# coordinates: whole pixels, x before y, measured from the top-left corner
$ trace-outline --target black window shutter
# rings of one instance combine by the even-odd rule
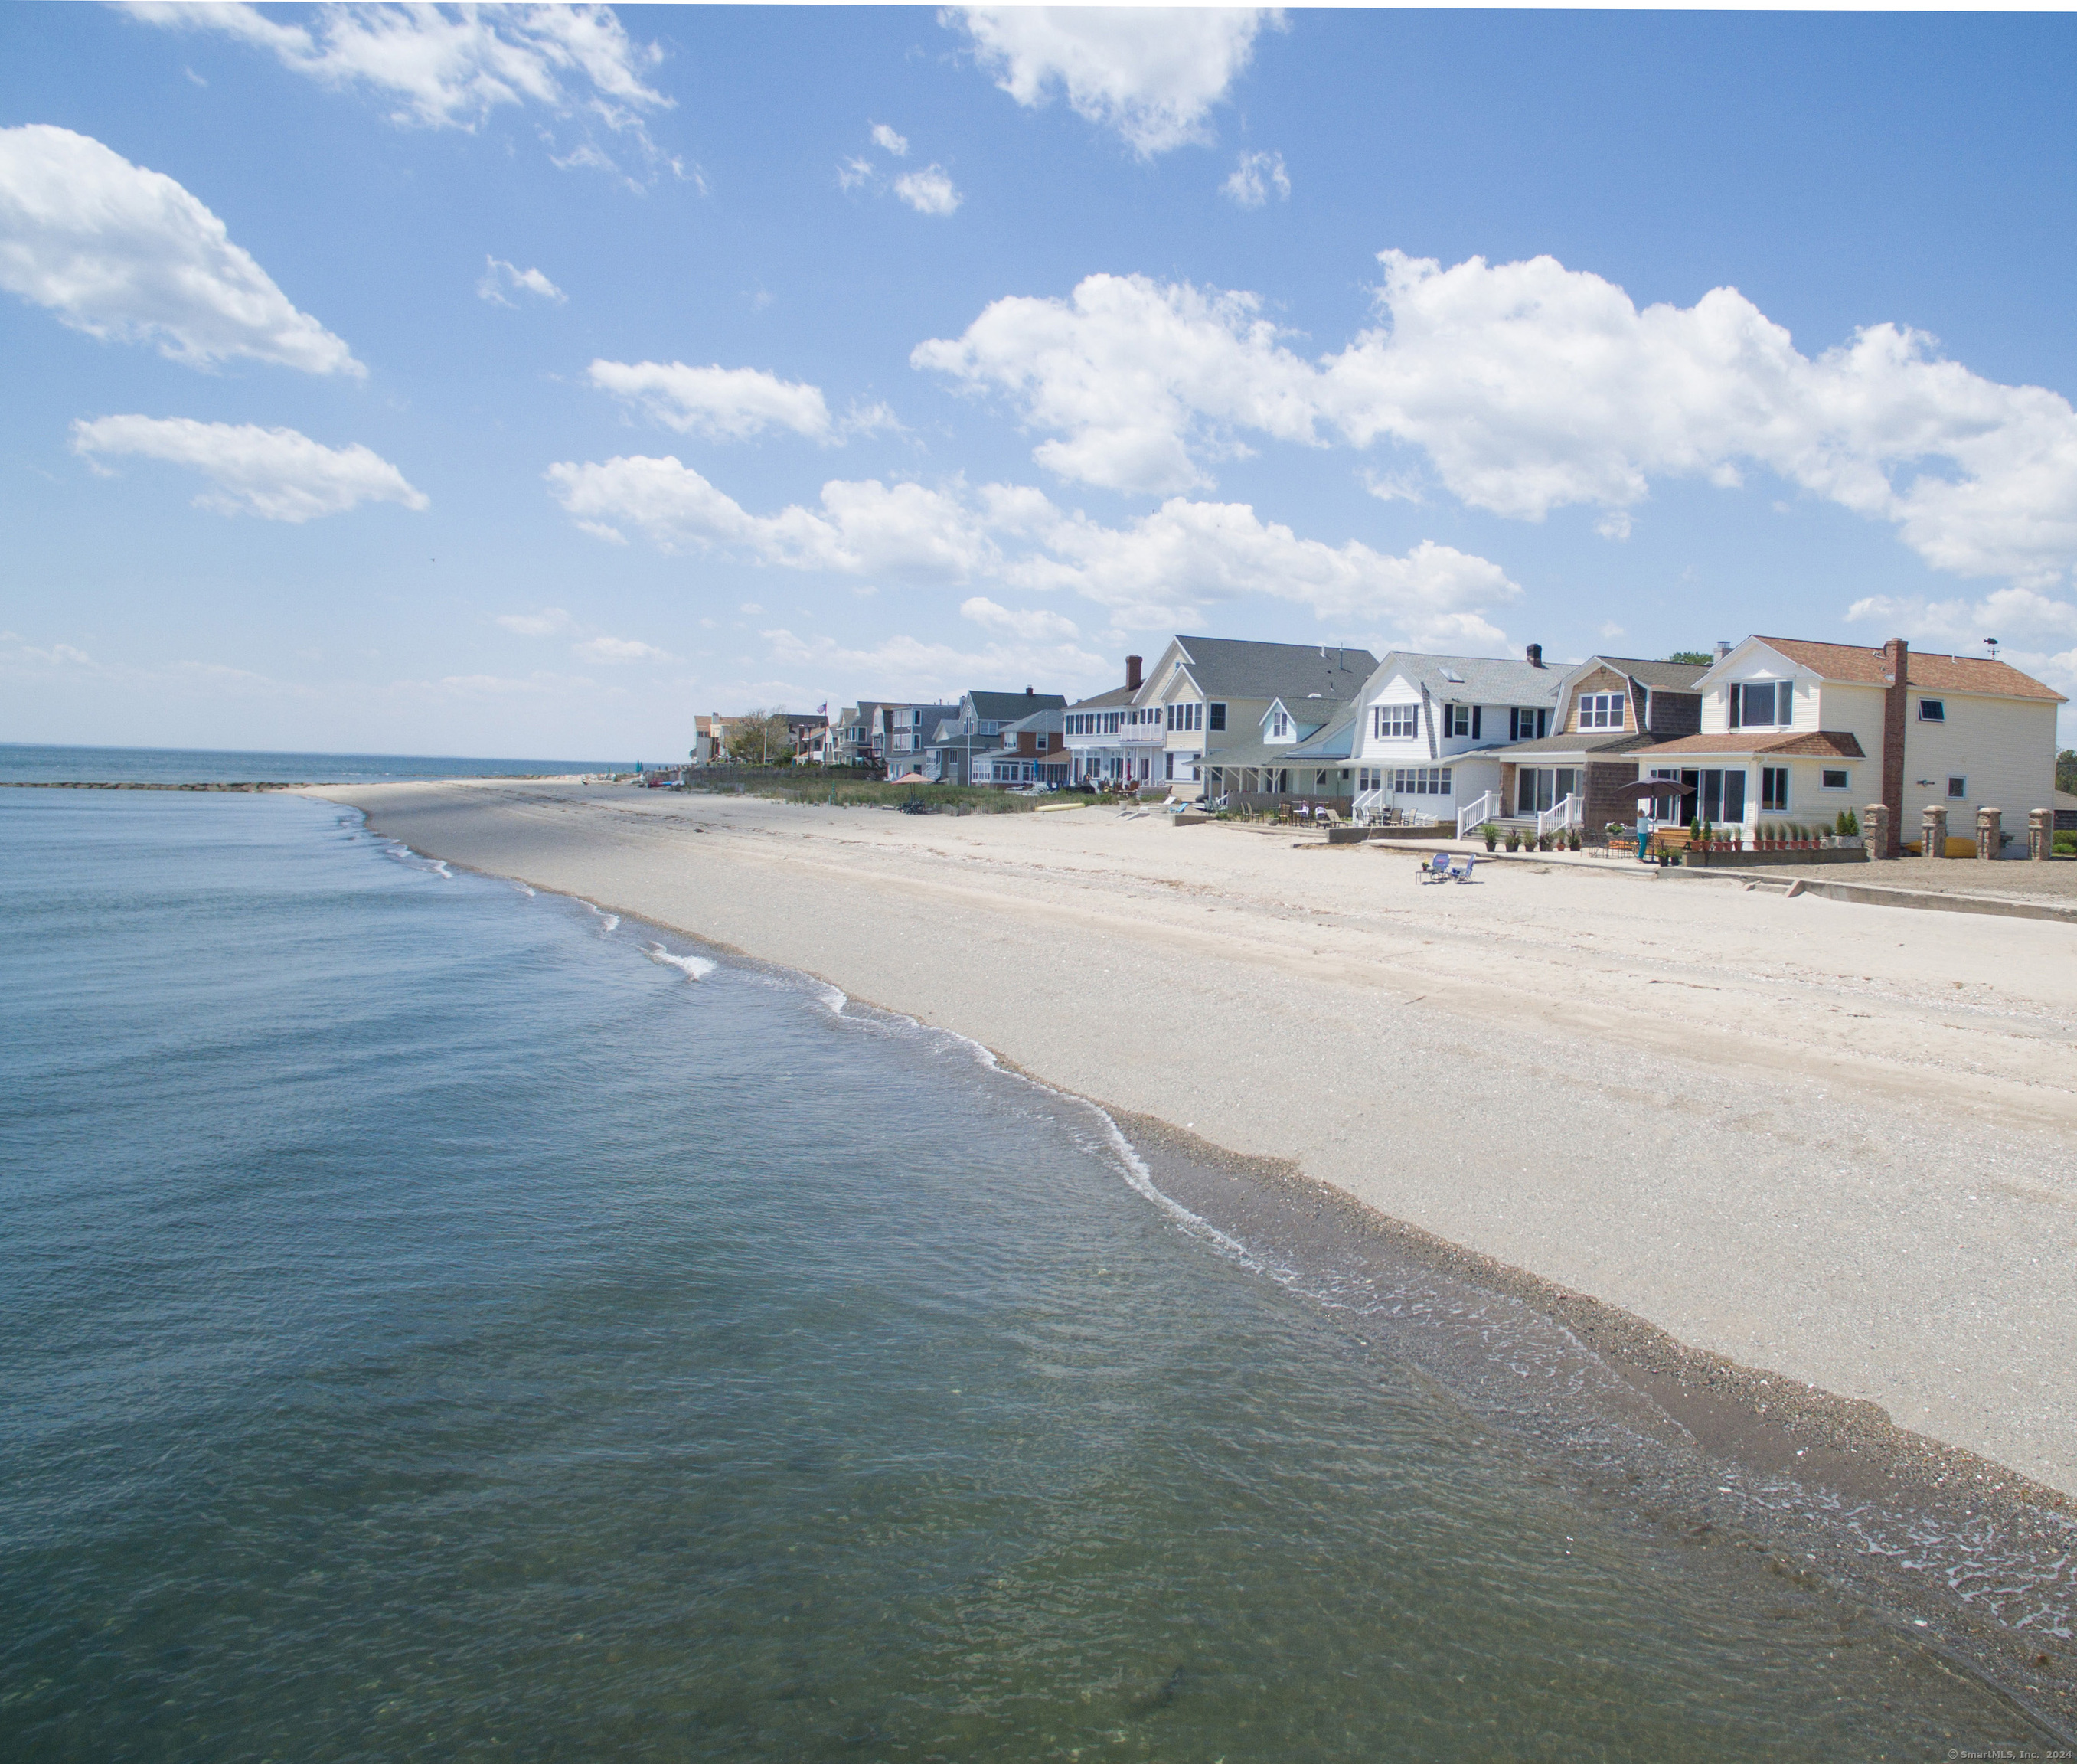
[[[1471,707],[1471,732],[1472,738],[1480,738],[1481,706],[1475,705]]]
[[[1742,726],[1742,686],[1734,684],[1729,690],[1729,727],[1734,730]]]

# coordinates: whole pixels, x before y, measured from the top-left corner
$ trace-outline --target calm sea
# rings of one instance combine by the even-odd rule
[[[1925,1758],[2029,1737],[2000,1700],[1914,1645],[1772,1576],[1596,1516],[1539,1456],[1143,1193],[1101,1117],[991,1068],[963,1042],[855,1013],[806,982],[723,964],[643,927],[419,859],[306,799],[6,792],[0,821],[0,1758],[10,1759],[1461,1760]]]
[[[334,784],[381,782],[419,778],[556,775],[632,770],[633,762],[507,759],[472,758],[55,746],[0,743],[0,782],[43,784],[77,782],[153,784],[256,782]]]

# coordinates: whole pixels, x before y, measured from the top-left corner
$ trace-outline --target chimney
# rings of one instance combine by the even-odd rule
[[[1541,668],[1544,666],[1541,644],[1530,644],[1526,647],[1525,657],[1528,663],[1532,668]]]
[[[1034,696],[1034,689],[1028,684],[1025,689],[1025,696],[1029,697]]]
[[[1714,646],[1714,654],[1717,660],[1720,662],[1727,658],[1730,652],[1732,646],[1725,639],[1717,639]]]
[[[1128,690],[1136,692],[1141,687],[1143,675],[1143,658],[1136,654],[1126,657],[1126,684]]]
[[[1900,851],[1905,773],[1908,652],[1907,640],[1898,637],[1887,641],[1883,648],[1883,669],[1888,676],[1885,694],[1882,759],[1883,801],[1889,809],[1884,856],[1895,859]]]

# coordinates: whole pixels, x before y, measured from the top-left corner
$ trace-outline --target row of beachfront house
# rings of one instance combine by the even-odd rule
[[[1658,817],[1751,828],[1764,822],[1834,826],[1840,810],[1887,805],[1891,841],[1914,836],[1929,806],[1944,809],[1951,832],[1967,836],[1979,806],[1997,805],[2022,829],[2024,811],[2053,804],[2058,692],[1997,659],[1913,652],[1901,638],[1876,647],[1753,635],[1696,664],[1596,655],[1567,666],[1546,665],[1538,645],[1517,660],[1392,651],[1380,659],[1359,650],[1176,636],[1150,671],[1128,657],[1124,685],[1066,707],[1062,715],[1065,782],[1163,787],[1170,796],[1255,808],[1297,796],[1328,803],[1355,819],[1416,818],[1467,830],[1485,821],[1600,829],[1638,815],[1641,780],[1665,780],[1650,803]]]

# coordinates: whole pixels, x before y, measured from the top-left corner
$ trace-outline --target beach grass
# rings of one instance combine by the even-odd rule
[[[901,807],[919,803],[930,813],[964,814],[1030,813],[1045,801],[1059,800],[980,787],[938,784],[910,784],[850,777],[835,771],[730,768],[693,773],[688,781],[688,788],[716,793],[752,795],[775,801],[840,807]]]

